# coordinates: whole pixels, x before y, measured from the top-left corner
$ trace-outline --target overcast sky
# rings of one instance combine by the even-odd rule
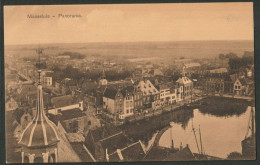
[[[98,5],[64,5],[60,6],[56,5],[50,6],[4,6],[4,37],[5,44],[32,44],[55,43],[74,43],[97,42],[124,42],[147,41],[169,41],[192,40],[253,40],[253,3],[174,3],[170,4],[150,4]],[[27,14],[48,14],[56,17],[48,18],[27,18]],[[80,14],[82,18],[58,18],[57,14]]]

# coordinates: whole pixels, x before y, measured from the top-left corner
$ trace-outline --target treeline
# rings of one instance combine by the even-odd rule
[[[102,76],[102,72],[101,71],[93,70],[84,72],[77,68],[74,68],[70,65],[69,64],[66,68],[62,69],[57,66],[51,69],[54,71],[53,79],[56,80],[62,80],[66,78],[70,78],[78,83],[85,79],[85,80],[89,80],[96,81]],[[124,79],[130,76],[131,76],[131,72],[126,70],[121,72],[111,71],[106,71],[105,74],[107,80],[110,81],[115,81]]]
[[[228,57],[229,61],[229,66],[231,70],[239,70],[241,68],[247,68],[249,66],[254,64],[254,52],[245,51],[242,57],[241,58],[239,57],[234,53],[223,54],[219,54],[219,59],[227,59]]]

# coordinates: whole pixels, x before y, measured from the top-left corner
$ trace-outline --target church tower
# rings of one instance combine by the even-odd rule
[[[103,69],[102,75],[99,81],[99,85],[102,86],[107,86],[108,81],[107,80],[105,75],[105,71]]]
[[[186,77],[185,65],[184,67],[183,65],[182,73],[182,77]]]
[[[58,157],[57,146],[59,142],[59,138],[57,133],[57,129],[54,123],[49,120],[45,114],[44,109],[43,98],[43,94],[42,87],[40,79],[41,70],[38,70],[39,78],[39,80],[37,88],[37,101],[36,114],[33,119],[27,126],[23,132],[20,141],[17,143],[22,146],[21,151],[22,163],[48,163],[57,162]],[[37,52],[39,55],[42,54],[42,50],[38,49]]]

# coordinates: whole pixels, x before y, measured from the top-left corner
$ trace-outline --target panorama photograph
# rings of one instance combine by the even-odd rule
[[[110,162],[190,161],[237,160],[256,160],[255,111],[254,29],[253,12],[253,2],[233,2],[231,3],[161,3],[127,4],[36,5],[3,6],[4,18],[5,119],[6,163]]]

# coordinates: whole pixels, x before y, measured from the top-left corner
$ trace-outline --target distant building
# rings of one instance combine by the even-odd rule
[[[213,69],[209,71],[211,74],[217,74],[215,73],[219,74],[223,74],[228,72],[227,68],[220,68],[216,69]]]
[[[146,108],[151,108],[151,106],[154,110],[155,109],[160,107],[160,93],[151,82],[152,81],[145,79],[147,80],[143,80],[139,82],[137,86],[139,90],[140,89],[143,93],[143,104],[145,107]]]
[[[239,78],[235,81],[234,86],[234,94],[239,95],[247,95],[249,92],[249,84],[248,86],[247,82],[245,78]]]
[[[133,90],[128,88],[124,88],[121,90],[122,96],[123,94],[124,101],[123,112],[120,113],[119,116],[120,119],[124,119],[125,117],[130,116],[134,114],[134,99]]]
[[[115,115],[120,119],[124,119],[125,117],[130,116],[134,114],[134,96],[133,92],[134,92],[133,88],[129,87],[127,87],[120,90],[121,89],[106,88],[106,89],[103,96],[103,108],[107,110],[111,113]]]
[[[122,113],[124,104],[124,98],[120,90],[118,90],[110,88],[106,88],[106,89],[103,96],[103,109],[106,110],[112,114],[119,116],[120,113]]]
[[[143,108],[143,92],[135,86],[133,87],[134,89],[133,93],[134,99],[134,110],[137,111],[138,111],[142,112]]]
[[[187,77],[186,76],[184,70],[183,73],[182,77],[181,77],[176,81],[178,86],[181,87],[182,85],[183,89],[183,99],[191,97],[192,93],[193,86],[193,82]]]
[[[171,104],[176,103],[176,93],[177,93],[175,88],[174,87],[172,83],[168,83],[166,84],[167,83],[159,85],[160,97],[161,105],[166,105],[164,104],[168,105]]]
[[[223,77],[218,76],[214,75],[216,76],[211,76],[206,78],[206,83],[205,85],[206,91],[212,93],[212,92],[215,93],[224,93],[224,90],[225,82]]]
[[[52,86],[53,85],[52,81],[53,73],[49,72],[47,72],[43,77],[43,84],[48,87]]]
[[[63,95],[65,96],[61,96],[53,97],[51,99],[51,103],[55,109],[56,108],[65,107],[73,104],[73,99],[71,95]]]
[[[62,106],[62,104],[59,104],[56,103],[54,107],[55,107],[57,108],[49,109],[48,112],[50,114],[57,115],[59,113],[63,111],[65,111],[73,109],[78,109],[82,111],[84,111],[83,102],[84,101],[80,101],[80,102],[74,104],[66,105],[68,104],[63,104],[65,106]]]
[[[57,116],[58,119],[61,123],[67,132],[77,133],[78,132],[83,133],[85,127],[85,123],[86,119],[87,118],[85,113],[84,113],[79,109],[75,108],[77,109],[72,109],[64,111],[61,111]]]
[[[153,75],[154,76],[164,76],[163,72],[159,69],[154,69],[150,71],[149,74]]]
[[[103,69],[102,75],[99,81],[99,86],[107,86],[108,82],[105,76],[105,73]]]

